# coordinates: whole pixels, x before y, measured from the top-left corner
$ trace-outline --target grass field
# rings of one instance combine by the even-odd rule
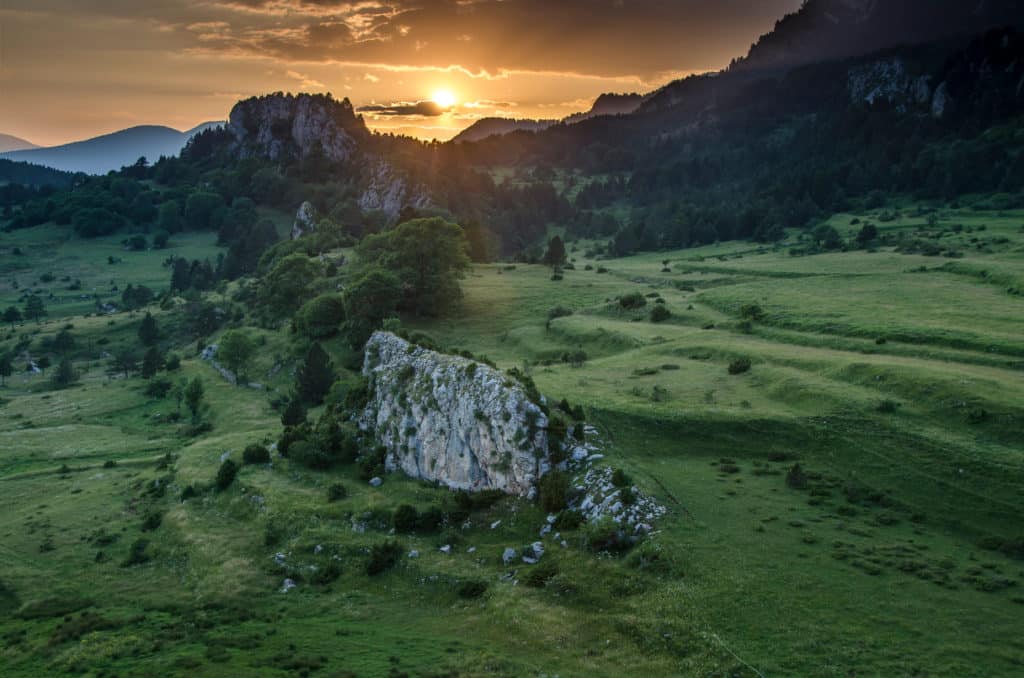
[[[1024,673],[1024,562],[986,546],[1021,536],[1024,505],[1024,298],[1013,291],[1024,274],[1024,215],[949,210],[934,224],[912,215],[881,224],[883,233],[928,233],[963,255],[950,258],[897,253],[893,247],[794,257],[797,234],[779,248],[737,243],[600,261],[584,259],[585,243],[575,244],[575,267],[559,282],[540,266],[480,265],[464,280],[464,312],[449,319],[405,321],[446,346],[486,355],[503,368],[526,367],[547,397],[583,403],[609,461],[670,509],[642,553],[661,552],[661,560],[591,555],[574,532],[545,555],[561,572],[542,589],[525,586],[526,567],[509,577],[500,553],[533,541],[545,517],[537,506],[508,499],[435,536],[399,536],[404,549],[421,553],[380,578],[363,573],[367,550],[388,537],[387,515],[399,504],[436,505],[449,493],[409,479],[389,476],[381,488],[370,488],[351,468],[317,473],[276,457],[270,466],[246,466],[228,492],[205,491],[225,455],[239,460],[245,444],[276,438],[281,427],[269,401],[289,386],[289,330],[257,330],[262,347],[252,374],[272,392],[230,386],[183,345],[181,376],[205,378],[212,430],[197,436],[170,417],[174,402],[145,398],[143,380],[109,375],[96,340],[130,341],[141,316],[92,317],[93,302],[53,302],[47,323],[23,325],[6,339],[49,337],[70,321],[87,347],[77,362],[83,381],[71,389],[51,391],[46,376],[17,374],[0,396],[0,664],[6,676],[81,673],[92,675],[580,675],[839,676],[860,675],[1009,676]],[[46,233],[55,272],[97,286],[109,281],[107,251],[124,258],[115,281],[165,286],[164,253],[119,253],[116,242],[67,243],[56,228]],[[12,302],[40,274],[6,253],[0,259],[0,307]],[[43,238],[26,230],[0,242],[39,262]],[[217,256],[211,240],[195,235],[171,242],[184,257]],[[146,563],[122,568],[132,542],[148,538]],[[486,581],[487,594],[470,600],[456,594],[464,581]],[[333,561],[341,568],[337,580],[318,585],[313,574]],[[624,310],[617,298],[635,291],[647,296],[644,308]],[[878,215],[838,215],[831,221],[846,234],[857,232],[850,221]],[[659,296],[673,315],[662,323],[648,319]],[[307,577],[297,590],[281,593],[282,579],[297,572]],[[348,498],[328,503],[327,487],[340,481]],[[764,313],[745,325],[740,308],[758,304]],[[564,352],[586,351],[582,367],[562,362]],[[729,364],[749,358],[750,371],[730,375]],[[547,322],[555,306],[572,308],[574,314]],[[804,470],[802,482],[786,482],[795,463]],[[189,484],[201,489],[196,499],[178,500]],[[158,528],[142,529],[154,511],[163,516]]]

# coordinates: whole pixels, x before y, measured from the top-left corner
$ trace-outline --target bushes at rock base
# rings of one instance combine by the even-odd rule
[[[569,496],[570,479],[565,473],[556,470],[550,472],[542,477],[538,484],[540,504],[543,510],[549,513],[557,513],[566,508]]]
[[[371,546],[369,557],[366,564],[365,570],[368,576],[377,576],[393,568],[399,561],[404,552],[403,546],[396,541],[390,540]]]
[[[604,552],[616,554],[625,552],[632,548],[635,543],[635,539],[627,535],[623,528],[610,517],[606,516],[590,524],[586,528],[584,538],[588,549],[595,553]]]

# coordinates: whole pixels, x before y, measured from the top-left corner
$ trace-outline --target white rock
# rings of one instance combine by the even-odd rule
[[[517,552],[514,548],[508,547],[504,550],[502,557],[503,563],[508,566],[517,556]]]
[[[501,520],[499,520],[492,522],[489,528],[493,530],[500,526],[502,522]]]
[[[409,552],[408,557],[412,559],[418,558],[420,554],[419,551],[414,549]]]
[[[547,418],[518,385],[505,386],[509,381],[502,373],[481,363],[416,347],[389,332],[377,332],[368,340],[362,373],[372,381],[373,396],[361,420],[374,430],[378,441],[387,449],[385,464],[388,471],[401,470],[413,477],[442,483],[453,489],[472,490],[497,489],[520,496],[530,496],[540,472],[541,463],[547,452]]]
[[[279,591],[283,593],[287,593],[298,586],[291,578],[285,578],[282,587]]]
[[[383,480],[379,477],[374,477],[369,481],[369,485],[373,487],[379,487],[383,484]]]
[[[440,553],[449,554],[451,553],[451,545],[445,545],[439,548]]]

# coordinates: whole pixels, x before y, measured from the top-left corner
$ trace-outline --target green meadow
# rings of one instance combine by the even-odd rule
[[[535,541],[546,516],[538,506],[512,498],[474,509],[466,522],[429,535],[390,535],[392,512],[403,503],[424,509],[451,501],[448,491],[397,475],[372,488],[352,467],[317,472],[275,455],[271,464],[245,465],[224,493],[208,489],[223,458],[240,461],[247,444],[276,441],[282,425],[270,402],[290,388],[294,363],[288,328],[250,330],[260,347],[250,374],[267,390],[232,386],[198,357],[195,342],[172,347],[183,359],[175,379],[203,377],[210,429],[198,432],[174,417],[174,399],[146,396],[144,379],[109,373],[106,354],[134,341],[141,314],[97,315],[94,294],[109,301],[128,283],[167,287],[167,255],[216,259],[213,234],[177,234],[165,251],[126,252],[116,238],[79,242],[50,225],[3,235],[0,263],[0,308],[15,304],[26,288],[45,290],[49,314],[43,322],[20,324],[0,339],[3,349],[26,337],[36,342],[73,324],[81,382],[62,391],[18,365],[0,394],[0,660],[4,675],[401,675],[1009,676],[1024,673],[1024,298],[1024,213],[948,209],[930,221],[908,206],[892,220],[878,213],[835,215],[829,222],[850,238],[867,219],[896,240],[871,248],[808,255],[796,230],[776,247],[740,242],[614,259],[587,258],[593,243],[572,242],[562,281],[539,265],[477,264],[463,282],[463,308],[449,318],[402,320],[440,344],[527,371],[549,400],[583,404],[605,460],[670,509],[651,538],[623,556],[589,553],[578,530],[565,530],[566,547],[550,542],[544,559],[556,572],[535,587],[525,565],[503,566],[501,552]],[[364,566],[371,547],[394,537],[403,553],[394,570],[370,577]],[[939,242],[944,256],[915,253],[916,241]],[[125,566],[136,541],[145,540],[143,562]],[[176,311],[152,309],[159,323],[175,324]],[[327,489],[340,482],[348,494],[330,502]],[[465,595],[467,582],[486,585],[483,595]],[[661,305],[671,316],[652,323],[651,310]],[[296,589],[281,592],[286,576],[302,581]],[[340,341],[327,346],[343,362]],[[79,279],[82,292],[60,289]]]

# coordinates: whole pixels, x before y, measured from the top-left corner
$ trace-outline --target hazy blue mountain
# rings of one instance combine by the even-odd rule
[[[12,151],[28,150],[38,148],[35,144],[20,138],[10,135],[4,134],[0,134],[0,153],[4,153]]]
[[[135,162],[143,155],[152,162],[163,156],[173,156],[178,154],[186,143],[194,134],[222,123],[210,122],[186,131],[180,131],[164,126],[139,126],[81,141],[53,147],[37,148],[0,153],[0,157],[15,161],[27,162],[70,172],[83,172],[91,174],[104,174]]]

